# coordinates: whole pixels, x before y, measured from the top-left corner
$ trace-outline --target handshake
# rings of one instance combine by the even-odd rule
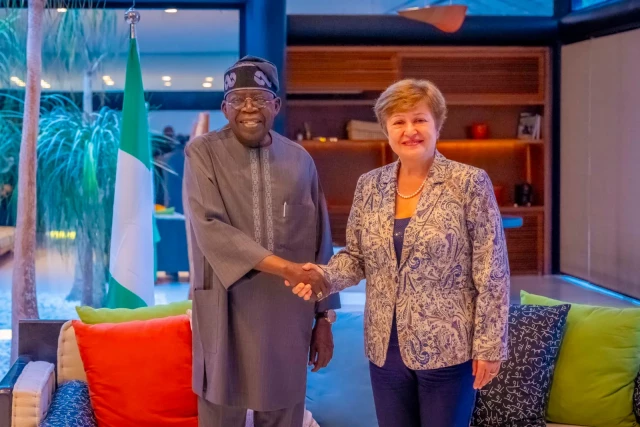
[[[294,263],[289,263],[286,268],[284,277],[286,286],[293,287],[292,292],[305,300],[319,301],[329,296],[329,287],[324,275],[323,269],[314,264],[308,263],[303,265]]]

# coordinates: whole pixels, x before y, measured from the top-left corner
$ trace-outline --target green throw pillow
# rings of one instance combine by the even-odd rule
[[[150,307],[144,307],[133,309],[118,308],[116,309],[103,308],[97,309],[87,306],[77,306],[76,310],[81,321],[87,324],[110,323],[119,323],[136,320],[146,320],[167,317],[176,315],[185,314],[187,310],[192,308],[192,300],[186,300],[163,305],[158,305]]]
[[[597,427],[621,426],[626,427],[637,426],[633,410],[634,380],[640,368],[640,309],[632,308],[613,308],[576,304],[572,304],[567,318],[565,334],[560,349],[551,388],[547,412],[547,419],[555,423],[564,424],[573,424]],[[521,304],[554,306],[567,303],[521,291]]]

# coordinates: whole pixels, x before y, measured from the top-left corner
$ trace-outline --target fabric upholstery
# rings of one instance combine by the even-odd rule
[[[197,427],[197,400],[191,386],[192,338],[187,315],[181,315],[148,320],[88,325],[78,320],[73,321],[79,348],[87,376],[92,405],[99,425],[109,426],[170,427]]]
[[[640,364],[640,309],[600,307],[578,304],[571,304],[565,334],[558,358],[552,384],[547,412],[547,420],[558,423],[585,425],[593,427],[607,427],[611,426],[628,427],[637,426],[633,408],[633,395],[635,382]],[[564,302],[520,291],[522,304],[545,305],[560,305]]]
[[[120,308],[111,309],[109,308],[101,308],[97,309],[89,306],[79,306],[75,308],[81,321],[86,324],[111,323],[119,323],[134,320],[145,320],[185,314],[187,310],[192,308],[192,301],[186,300],[172,303],[138,308],[134,309]]]
[[[92,408],[87,383],[82,381],[74,380],[66,383],[59,387],[54,394],[52,402],[44,421],[37,427],[97,427],[97,423]]]
[[[62,327],[59,336],[57,352],[57,362],[58,384],[59,386],[69,381],[76,380],[87,381],[86,375],[78,347],[75,332],[71,321],[67,321]]]
[[[44,418],[51,401],[53,393],[55,389],[55,380],[54,365],[50,363],[42,361],[35,361],[27,364],[18,379],[13,389],[12,410],[12,419],[11,423],[12,427],[28,427],[37,426]]]
[[[472,425],[478,427],[492,427],[515,426],[542,427],[546,425],[545,414],[555,366],[558,353],[561,346],[570,305],[550,307],[528,305],[511,305],[509,315],[509,358],[502,366],[499,375],[480,391],[477,396]]]

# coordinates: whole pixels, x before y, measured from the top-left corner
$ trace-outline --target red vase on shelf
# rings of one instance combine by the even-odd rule
[[[487,124],[483,123],[473,123],[470,128],[471,138],[474,139],[487,139],[488,137],[489,132]]]

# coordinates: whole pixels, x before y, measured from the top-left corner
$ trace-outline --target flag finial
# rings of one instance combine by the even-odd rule
[[[131,8],[125,12],[125,20],[130,26],[130,36],[131,40],[136,38],[135,30],[135,26],[140,20],[140,14],[137,10],[132,7],[133,8]]]

